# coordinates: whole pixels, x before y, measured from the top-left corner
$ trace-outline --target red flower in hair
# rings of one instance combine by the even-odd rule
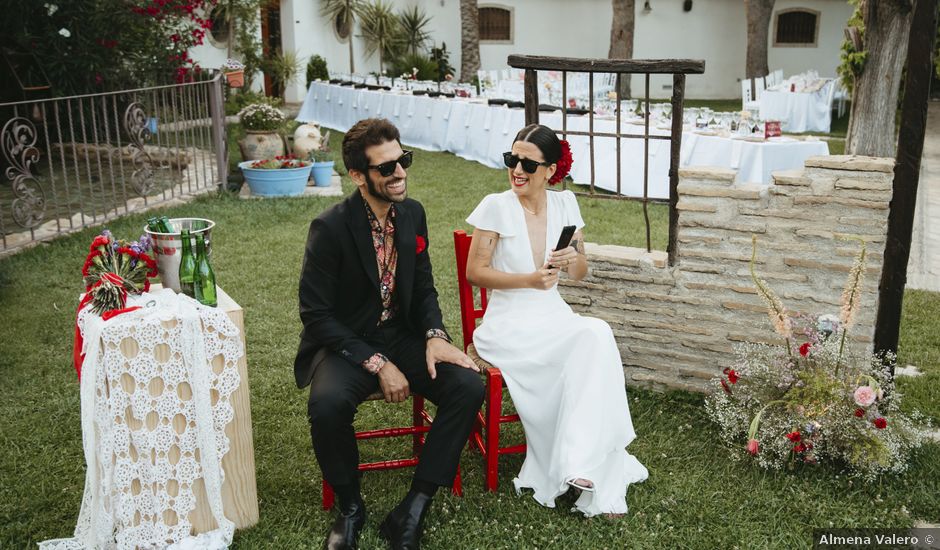
[[[569,173],[573,163],[573,158],[571,152],[569,143],[565,140],[561,140],[561,155],[556,164],[556,170],[555,172],[549,181],[549,184],[554,185],[561,181]]]
[[[420,254],[426,250],[427,246],[427,242],[424,237],[420,235],[416,235],[416,255]]]

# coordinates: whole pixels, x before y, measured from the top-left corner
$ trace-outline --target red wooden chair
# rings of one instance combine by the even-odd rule
[[[481,359],[476,352],[472,342],[477,319],[482,318],[487,306],[487,290],[480,287],[480,307],[476,308],[473,288],[467,280],[466,271],[471,238],[464,230],[454,230],[454,239],[463,337],[465,352],[483,369],[486,386],[486,394],[483,414],[478,413],[477,426],[471,436],[471,442],[483,455],[485,462],[485,489],[496,492],[498,484],[498,463],[499,455],[526,452],[526,444],[521,444],[499,448],[500,424],[519,421],[519,414],[502,415],[502,402],[504,381],[499,369]]]
[[[424,397],[417,394],[412,393],[412,425],[404,427],[379,429],[357,432],[356,440],[412,435],[412,456],[404,459],[392,459],[368,463],[362,463],[358,465],[358,471],[371,471],[386,470],[416,466],[424,441],[424,434],[428,432],[433,419],[424,407]],[[326,510],[332,508],[334,501],[334,491],[324,478],[322,482],[322,507]],[[462,496],[462,483],[459,465],[452,489],[453,494]],[[384,399],[383,392],[379,391],[366,398],[367,401]]]

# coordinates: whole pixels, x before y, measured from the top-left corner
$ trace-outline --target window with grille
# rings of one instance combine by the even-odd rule
[[[775,46],[816,46],[818,31],[819,12],[803,9],[795,9],[777,12],[775,22]]]
[[[479,34],[480,41],[495,41],[508,42],[512,40],[512,14],[509,9],[497,7],[480,7],[478,10]]]

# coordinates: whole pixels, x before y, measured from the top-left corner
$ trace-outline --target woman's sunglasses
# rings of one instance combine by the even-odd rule
[[[523,159],[509,152],[504,152],[503,157],[505,166],[510,169],[514,169],[521,162],[524,171],[529,174],[535,173],[539,166],[550,166],[552,163],[540,162],[530,159]]]
[[[369,165],[368,168],[377,170],[381,176],[386,177],[390,176],[395,172],[397,163],[401,165],[403,169],[407,169],[411,166],[413,159],[412,151],[404,151],[402,155],[397,159],[385,162],[378,165]]]

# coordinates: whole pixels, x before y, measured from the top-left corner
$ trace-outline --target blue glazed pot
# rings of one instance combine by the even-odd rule
[[[329,161],[325,162],[314,162],[312,165],[312,174],[316,187],[327,187],[331,185],[332,176],[334,164],[334,161]]]
[[[259,169],[251,168],[252,161],[245,161],[238,164],[253,195],[269,197],[284,196],[299,196],[303,193],[310,175],[311,165],[299,168],[277,169]]]

